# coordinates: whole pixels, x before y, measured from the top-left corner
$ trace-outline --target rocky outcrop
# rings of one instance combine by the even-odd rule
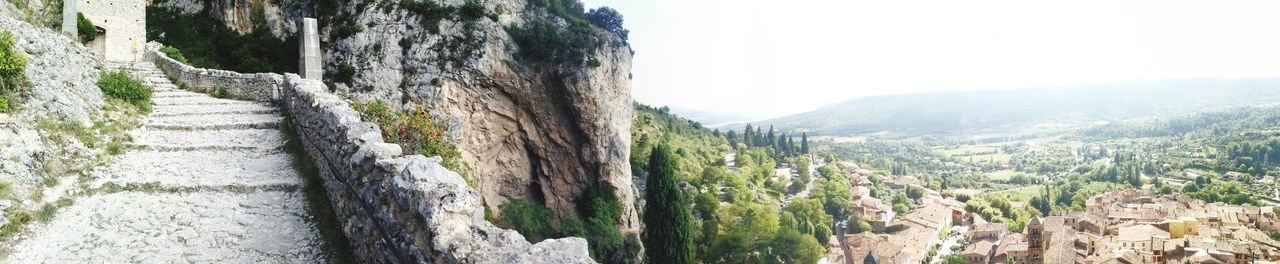
[[[59,164],[68,167],[79,166],[75,164],[48,163],[53,160],[84,163],[79,157],[90,157],[98,155],[96,150],[86,146],[75,138],[67,138],[60,142],[45,142],[42,137],[51,133],[38,127],[37,122],[57,123],[66,122],[89,126],[104,104],[103,94],[96,84],[99,77],[99,63],[87,49],[70,38],[59,34],[50,29],[37,27],[12,17],[12,11],[0,12],[0,31],[9,32],[15,39],[15,52],[27,54],[26,76],[30,85],[19,90],[15,99],[20,105],[11,113],[0,113],[0,168],[0,181],[14,181],[27,185],[33,185],[48,177],[51,165]],[[8,3],[0,3],[11,9]]]
[[[357,72],[351,85],[338,85],[339,90],[358,100],[377,100],[427,106],[435,116],[447,119],[454,129],[471,175],[489,207],[499,213],[497,206],[511,199],[529,199],[544,203],[562,215],[575,213],[575,200],[584,188],[592,184],[606,184],[614,187],[625,205],[624,230],[637,232],[639,225],[633,203],[636,198],[629,167],[631,107],[630,85],[631,49],[610,33],[597,30],[595,36],[605,44],[592,54],[600,61],[600,66],[526,65],[512,57],[519,49],[503,27],[516,27],[535,17],[544,18],[564,26],[565,22],[559,18],[527,8],[524,1],[480,1],[487,9],[497,13],[498,21],[479,19],[472,22],[442,20],[438,35],[418,24],[418,15],[402,10],[357,12],[355,24],[368,25],[363,31],[336,41],[327,50],[328,73],[349,65]],[[473,57],[440,51],[460,41],[478,43]],[[463,1],[444,1],[448,5],[460,6]]]
[[[86,124],[90,122],[93,113],[104,105],[103,95],[96,83],[99,78],[98,69],[101,65],[87,49],[70,38],[47,29],[36,27],[8,16],[0,16],[0,31],[11,32],[16,42],[15,51],[27,54],[26,75],[32,87],[20,93],[22,105],[21,115],[32,118],[46,118],[65,119]]]

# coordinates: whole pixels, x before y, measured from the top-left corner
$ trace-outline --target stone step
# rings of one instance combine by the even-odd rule
[[[307,216],[305,197],[302,193],[268,191],[249,193],[210,192],[173,193],[120,192],[79,198],[72,206],[59,210],[58,216],[43,229],[48,231],[13,246],[9,260],[15,263],[132,263],[136,262],[159,263],[325,263],[325,253],[321,251],[323,240]]]
[[[285,139],[280,131],[276,129],[242,129],[238,130],[196,130],[192,131],[172,130],[138,130],[130,133],[133,139],[132,145],[146,149],[159,150],[250,150],[260,149],[267,150],[282,148],[285,143]]]
[[[241,105],[260,104],[256,102],[225,99],[210,97],[186,97],[184,98],[159,98],[153,101],[157,106],[164,105],[199,105],[222,104],[236,104]],[[179,89],[174,91],[180,91]]]
[[[154,183],[161,186],[180,187],[213,187],[233,185],[248,186],[284,185],[292,186],[301,184],[300,178],[292,167],[293,160],[291,155],[280,150],[180,150],[169,151],[147,150],[130,150],[113,163],[105,167],[96,168],[90,174],[97,178],[92,182],[95,187],[111,182],[118,185]]]
[[[150,116],[154,116],[158,117],[165,116],[190,115],[230,114],[240,113],[243,114],[255,113],[259,114],[278,113],[278,109],[272,106],[261,104],[235,104],[233,105],[173,105],[155,106]]]
[[[184,115],[148,117],[144,118],[145,127],[157,129],[176,130],[199,130],[222,129],[257,129],[278,128],[283,121],[283,117],[277,114],[212,114],[208,115]]]

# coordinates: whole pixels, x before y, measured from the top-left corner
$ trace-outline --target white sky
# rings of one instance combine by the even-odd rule
[[[588,8],[604,5],[618,9],[624,16],[635,51],[633,93],[637,101],[653,105],[670,105],[714,112],[770,116],[796,113],[859,96],[945,90],[1003,89],[1132,80],[1196,77],[1280,77],[1280,1],[1237,1],[1225,0],[1079,1],[1015,1],[791,0],[583,0]]]

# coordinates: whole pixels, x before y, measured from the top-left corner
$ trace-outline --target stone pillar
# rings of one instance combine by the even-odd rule
[[[80,0],[69,0],[63,1],[62,20],[61,30],[65,33],[68,33],[74,39],[76,39],[78,30],[77,25],[77,16],[78,12],[76,8],[76,3]]]
[[[317,20],[313,18],[303,18],[299,29],[300,55],[299,73],[302,78],[313,80],[321,80],[322,73],[321,58],[317,26]]]

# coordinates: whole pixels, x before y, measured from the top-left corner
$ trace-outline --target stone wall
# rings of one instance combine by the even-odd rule
[[[456,173],[441,166],[439,157],[428,158],[420,155],[402,155],[400,146],[383,142],[378,125],[361,121],[359,114],[343,99],[334,94],[320,81],[303,79],[296,74],[241,74],[233,72],[195,68],[177,62],[160,53],[157,43],[148,56],[164,71],[179,82],[191,86],[193,82],[222,83],[231,95],[273,102],[288,115],[308,154],[319,169],[324,186],[335,209],[343,230],[360,260],[371,263],[594,263],[588,252],[586,240],[579,238],[553,239],[531,244],[515,231],[498,228],[484,219],[481,196]],[[223,82],[229,79],[242,80],[238,82]]]
[[[272,73],[254,73],[248,74],[222,70],[198,68],[181,63],[167,56],[159,51],[161,44],[153,42],[147,44],[147,59],[154,61],[158,68],[171,78],[184,85],[189,89],[204,92],[221,90],[235,97],[258,101],[273,102],[278,100],[283,81],[283,76]]]
[[[103,38],[99,57],[107,61],[136,61],[144,59],[144,52],[146,21],[146,15],[145,10],[146,4],[144,0],[74,0],[78,12],[83,13],[86,18],[106,31],[104,35],[98,37]]]

